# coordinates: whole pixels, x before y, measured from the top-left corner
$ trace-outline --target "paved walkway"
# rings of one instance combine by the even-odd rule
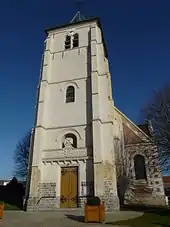
[[[76,209],[76,210],[72,209],[70,210],[61,210],[53,212],[34,212],[34,213],[18,211],[5,211],[4,217],[3,219],[0,223],[0,227],[57,227],[55,226],[62,227],[73,227],[86,226],[90,227],[94,226],[98,227],[103,226],[111,226],[113,227],[113,225],[107,224],[90,224],[84,223],[83,211],[81,210]],[[128,219],[135,218],[142,215],[143,214],[139,212],[125,211],[118,211],[120,212],[108,213],[107,212],[106,217],[105,221],[108,222],[113,221],[124,220]]]

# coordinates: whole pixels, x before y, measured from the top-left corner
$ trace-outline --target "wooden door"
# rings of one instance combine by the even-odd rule
[[[61,185],[60,202],[60,207],[63,208],[73,208],[77,207],[78,191],[78,168],[76,167],[64,167],[62,168],[61,169]]]

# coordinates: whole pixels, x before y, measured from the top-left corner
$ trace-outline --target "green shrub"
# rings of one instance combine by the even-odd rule
[[[12,205],[7,203],[5,203],[4,210],[20,210],[16,205]]]
[[[87,200],[87,205],[93,206],[97,206],[100,205],[101,201],[100,203],[100,198],[96,196],[92,197],[88,197]]]

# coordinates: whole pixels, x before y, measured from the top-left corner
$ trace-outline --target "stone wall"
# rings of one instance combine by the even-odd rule
[[[27,211],[32,211],[49,210],[54,210],[57,208],[59,208],[60,200],[59,198],[56,198],[56,183],[40,183],[38,186],[38,197],[30,197],[27,202]]]
[[[115,170],[114,165],[108,162],[105,162],[104,169],[104,194],[102,198],[101,196],[101,200],[103,200],[105,204],[106,210],[107,211],[119,210],[119,200],[117,195],[117,191],[115,191],[116,180],[115,173],[114,175]]]
[[[116,109],[121,117],[122,122],[120,121],[123,127],[123,133],[122,138],[119,138],[119,148],[115,147],[117,176],[119,197],[122,197],[126,204],[136,204],[159,205],[165,205],[165,198],[164,187],[162,178],[162,174],[160,166],[157,148],[154,142],[151,137],[151,135],[137,126],[126,117],[126,116]],[[137,155],[143,156],[146,172],[146,176],[143,177],[147,179],[137,180],[136,178],[134,158]]]
[[[155,195],[155,194],[151,192],[150,194],[146,192],[145,194],[144,192],[140,194],[135,193],[133,186],[131,186],[127,191],[125,196],[125,200],[124,203],[130,205],[140,205],[157,206],[166,206],[165,196],[161,195]]]
[[[37,197],[29,197],[26,201],[26,211],[31,212],[37,211],[37,204],[36,206],[38,199]]]
[[[59,206],[59,204],[58,204],[57,204],[56,191],[56,183],[40,183],[39,186],[39,192],[38,190],[39,200],[37,206],[38,206],[38,210],[55,210],[57,206],[58,205]]]
[[[127,155],[127,157],[130,161],[129,172],[129,184],[128,188],[126,192],[125,199],[126,204],[137,204],[154,205],[158,205],[163,206],[166,204],[165,201],[164,184],[163,186],[162,173],[159,164],[158,154],[157,149],[154,143],[140,143],[142,144],[137,144],[129,145],[125,146],[125,150]],[[144,181],[140,180],[136,180],[135,175],[134,162],[134,158],[136,154],[139,154],[144,156],[145,158],[145,162],[147,179]]]
[[[113,191],[112,183],[106,180],[104,183],[104,196],[102,196],[100,197],[101,201],[103,201],[105,205],[106,210],[107,212],[119,210],[119,199],[116,193],[114,192]]]
[[[27,202],[27,211],[50,211],[55,210],[58,208],[60,208],[60,196],[56,197],[56,183],[40,183],[38,186],[38,197],[30,197]],[[84,208],[84,204],[87,199],[88,196],[93,196],[89,194],[87,195],[78,197],[78,208]]]

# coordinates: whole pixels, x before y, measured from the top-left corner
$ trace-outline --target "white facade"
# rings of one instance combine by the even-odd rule
[[[120,178],[120,170],[127,168],[126,174],[129,182],[127,190],[129,201],[131,203],[141,203],[141,197],[144,203],[150,204],[165,205],[165,200],[161,172],[158,164],[153,176],[157,178],[157,185],[153,184],[152,169],[148,161],[152,159],[153,153],[156,155],[155,161],[158,163],[158,155],[157,149],[152,139],[134,124],[115,107],[112,97],[111,78],[109,71],[106,49],[100,23],[98,19],[91,19],[47,30],[47,37],[45,41],[45,46],[37,105],[37,110],[35,127],[33,131],[30,153],[29,179],[27,183],[27,193],[28,195],[27,210],[52,210],[61,207],[62,202],[71,198],[70,202],[74,204],[76,196],[76,206],[81,207],[85,199],[89,196],[94,195],[98,196],[104,201],[107,210],[115,210],[119,209],[119,200],[117,194],[117,178]],[[63,197],[63,190],[68,187],[66,179],[64,186],[63,185],[62,174],[65,169],[73,169],[74,166],[76,170],[77,188],[73,197]],[[140,154],[144,161],[143,177],[140,173],[141,180],[138,178],[134,163],[134,155]],[[69,186],[72,194],[72,186],[75,182],[74,176]],[[142,186],[144,193],[138,193]],[[146,179],[143,179],[145,170],[147,174]]]
[[[99,23],[98,19],[94,19],[46,31],[47,37],[45,44],[44,60],[42,70],[42,77],[40,83],[40,90],[38,103],[37,120],[35,129],[34,142],[32,156],[31,177],[29,193],[29,201],[34,197],[34,201],[46,196],[39,192],[47,193],[40,186],[49,183],[55,183],[55,190],[56,202],[53,202],[53,207],[60,207],[61,167],[68,166],[78,166],[78,197],[81,202],[89,195],[94,193],[96,195],[107,201],[109,209],[118,209],[119,205],[117,197],[116,175],[115,171],[113,139],[113,123],[111,117],[113,103],[110,85],[110,77],[106,52],[103,42],[102,32]],[[72,134],[76,136],[77,142],[77,147],[67,149],[62,147],[67,134]],[[65,50],[65,41],[67,35],[71,36],[71,42],[75,33],[78,34],[78,47],[73,48],[71,43],[71,48]],[[68,86],[73,86],[75,91],[75,98],[74,102],[66,103],[66,94]],[[82,185],[91,185],[90,188]],[[40,202],[45,206],[46,202]],[[111,197],[109,202],[108,197]]]

